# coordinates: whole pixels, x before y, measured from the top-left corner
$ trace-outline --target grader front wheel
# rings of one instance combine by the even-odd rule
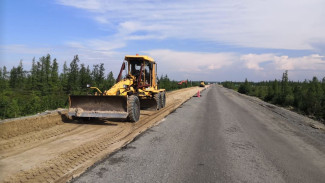
[[[129,97],[128,98],[128,120],[132,122],[135,122],[139,120],[140,114],[140,102],[138,97],[134,95],[133,95]]]

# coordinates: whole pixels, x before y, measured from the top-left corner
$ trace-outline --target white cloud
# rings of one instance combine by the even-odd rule
[[[189,52],[184,52],[169,50],[151,50],[143,52],[149,55],[156,59],[160,69],[160,73],[175,73],[179,76],[184,76],[190,74],[197,74],[199,73],[204,74],[208,74],[212,72],[217,72],[217,70],[224,68],[233,64],[233,63],[237,58],[236,54],[230,53],[211,53]]]
[[[101,7],[102,2],[95,0],[58,0],[59,3],[63,5],[76,7],[77,8],[86,9],[90,11],[94,11],[98,12],[98,11],[100,12],[103,7]]]
[[[246,54],[241,56],[240,59],[241,60],[245,62],[245,66],[249,69],[258,70],[265,70],[258,64],[265,62],[274,60],[274,55],[272,54],[261,54],[259,55],[255,54]]]
[[[243,61],[246,68],[259,71],[264,70],[264,68],[259,65],[259,64],[267,62],[270,62],[268,67],[267,69],[271,71],[271,72],[275,70],[289,70],[293,71],[297,70],[302,71],[323,71],[325,74],[325,61],[324,56],[319,55],[317,54],[313,54],[308,56],[296,57],[290,57],[286,55],[279,56],[274,54],[247,54],[242,56],[239,58]]]
[[[274,63],[276,67],[276,69],[285,70],[308,70],[323,71],[325,74],[325,61],[324,56],[318,55],[319,54],[314,54],[312,55],[300,57],[295,57],[291,58],[287,56],[276,56],[274,59]]]
[[[90,12],[90,16],[96,21],[101,24],[116,25],[115,29],[117,30],[129,39],[168,38],[208,40],[246,47],[286,49],[313,49],[312,42],[316,40],[325,40],[325,11],[323,10],[325,6],[325,1],[321,0],[303,0],[299,1],[293,0],[270,0],[258,1],[254,0],[232,1],[224,1],[210,0],[202,1],[190,0],[168,1],[154,1],[144,0],[122,1],[90,0],[57,0],[58,3],[64,5],[82,9]],[[138,31],[147,31],[146,35],[131,35]]]

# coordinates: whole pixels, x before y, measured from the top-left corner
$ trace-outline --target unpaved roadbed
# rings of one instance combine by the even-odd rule
[[[76,122],[68,119],[66,115],[66,111],[60,111],[60,113],[52,113],[48,115],[30,117],[17,120],[11,120],[6,122],[0,123],[0,182],[65,182],[79,175],[96,162],[133,140],[136,136],[159,122],[166,116],[195,94],[199,90],[204,88],[192,87],[167,93],[167,102],[166,107],[158,111],[141,111],[140,121],[133,123],[102,120],[99,119],[86,122],[82,124]]]

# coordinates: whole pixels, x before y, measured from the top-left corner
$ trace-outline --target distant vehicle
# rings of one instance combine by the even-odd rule
[[[205,85],[204,81],[201,81],[200,83],[200,87],[205,87]]]
[[[179,82],[178,85],[182,85],[183,83],[187,84],[187,80],[183,80]]]

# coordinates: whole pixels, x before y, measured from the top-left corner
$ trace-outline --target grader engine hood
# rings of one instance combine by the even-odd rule
[[[131,91],[130,90],[126,90],[126,88],[128,88],[131,84],[132,86],[133,80],[131,79],[126,79],[122,80],[117,83],[113,86],[112,87],[112,88],[107,91],[105,91],[105,95],[115,96],[117,95],[121,95],[125,96],[127,95],[127,91]]]
[[[127,96],[93,96],[81,95],[77,96],[71,95],[69,98],[70,105],[69,106],[69,114],[70,116],[81,117],[93,117],[114,118],[125,118],[128,116],[127,105]]]

